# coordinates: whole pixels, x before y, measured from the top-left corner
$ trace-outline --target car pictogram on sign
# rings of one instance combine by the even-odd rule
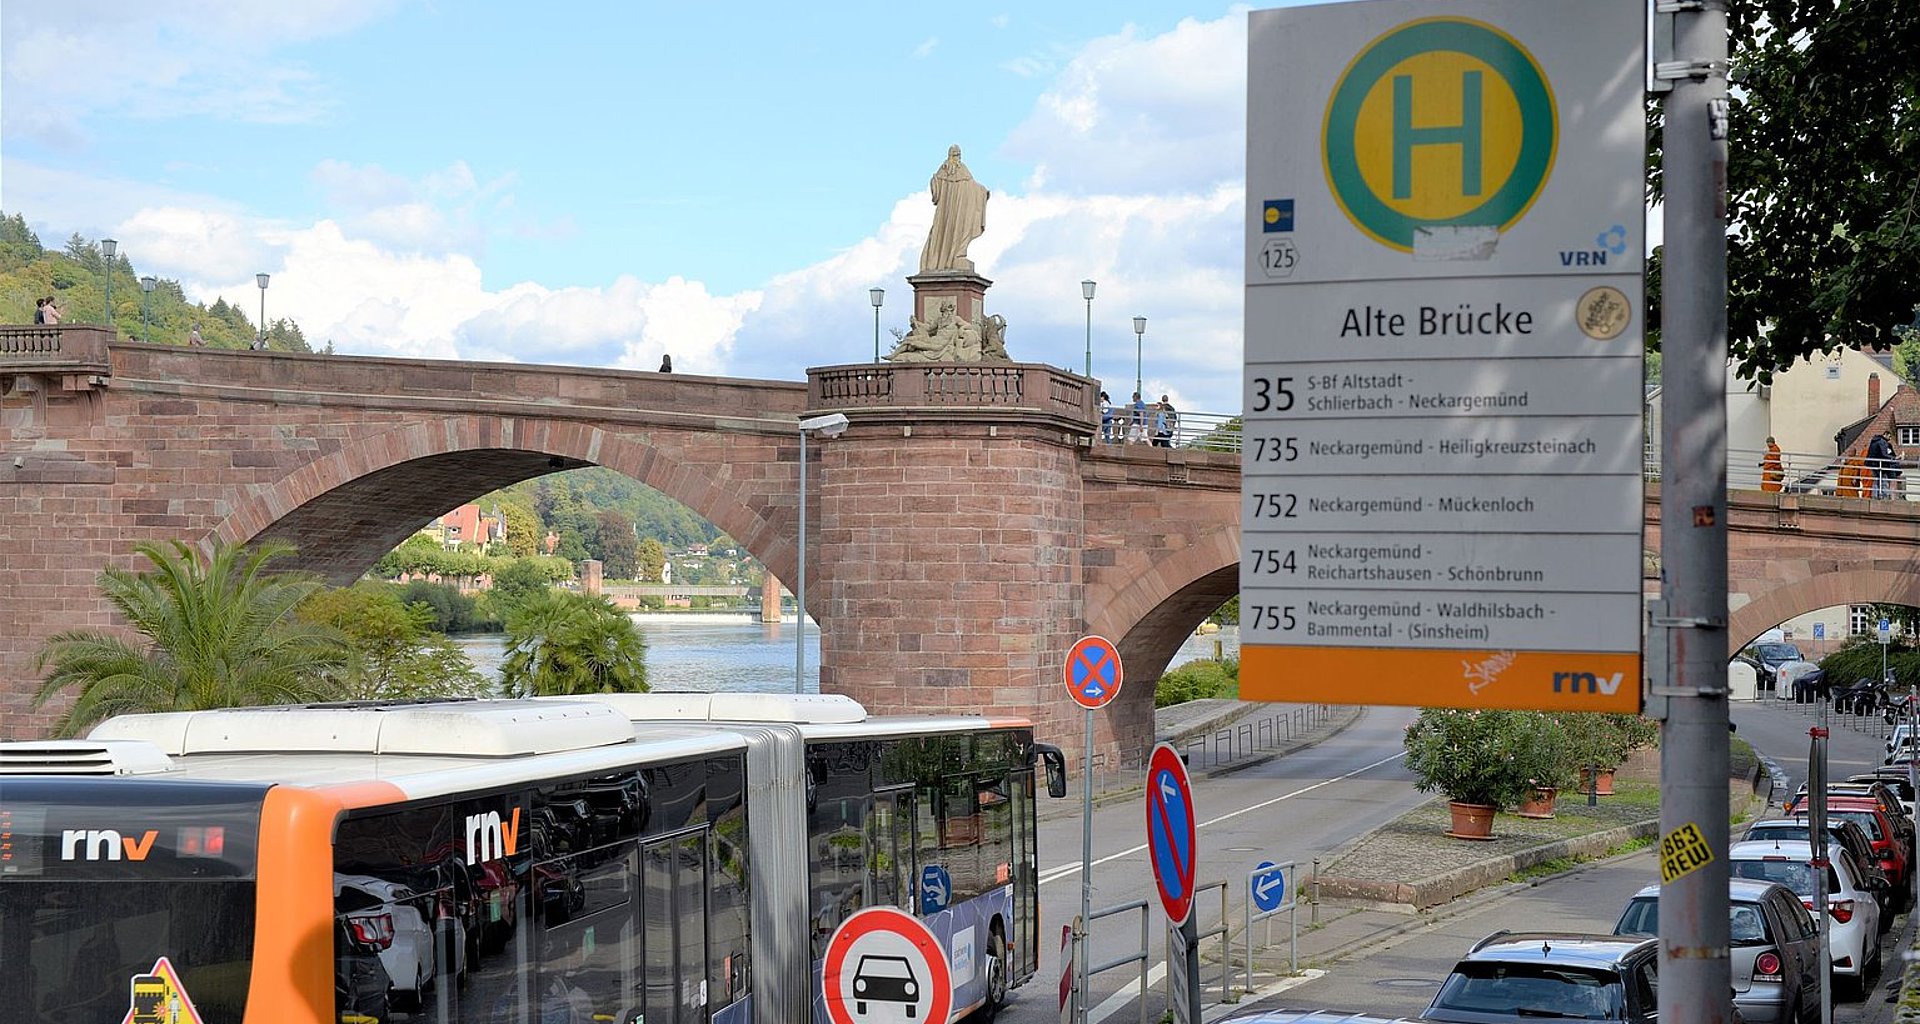
[[[901,909],[890,907],[868,907],[845,918],[830,937],[822,965],[821,994],[828,1019],[834,1024],[898,1024],[944,1024],[952,1010],[952,968],[941,944],[923,922]]]
[[[918,985],[910,964],[906,957],[873,955],[861,957],[855,972],[853,986],[856,997],[856,1015],[867,1016],[869,1001],[902,1003],[906,1017],[915,1018],[918,995]]]

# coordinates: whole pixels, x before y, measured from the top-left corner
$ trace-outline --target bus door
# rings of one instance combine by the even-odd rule
[[[707,1024],[709,1012],[707,929],[708,857],[709,828],[703,826],[673,835],[641,843],[643,908],[646,941],[645,1000],[645,1024]]]
[[[913,819],[914,868],[907,880],[906,896],[909,901],[909,911],[919,916],[947,953],[951,964],[954,916],[951,886],[955,878],[955,864],[950,863],[950,851],[943,845],[942,796],[938,791],[939,779],[917,788]],[[938,888],[943,885],[949,888],[945,900],[939,899]],[[946,909],[931,909],[939,904]],[[955,978],[956,987],[961,979]]]
[[[866,901],[867,906],[890,906],[917,912],[914,880],[919,876],[913,860],[914,791],[910,786],[874,793],[867,833],[868,890]]]
[[[1014,918],[1008,953],[1010,979],[1025,979],[1038,968],[1038,926],[1034,789],[1034,777],[1032,771],[1016,771],[1009,773],[1007,781],[1011,805],[1014,847],[1012,870]]]

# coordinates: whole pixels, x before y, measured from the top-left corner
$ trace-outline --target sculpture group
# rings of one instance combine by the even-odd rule
[[[916,289],[915,309],[932,311],[931,317],[912,316],[907,332],[894,331],[898,343],[885,359],[896,362],[1011,362],[1004,345],[1005,319],[998,315],[961,316],[958,310],[962,299],[975,309],[989,282],[975,274],[975,265],[967,255],[968,245],[984,232],[984,210],[991,193],[971,177],[956,144],[928,184],[935,213],[921,257],[919,274],[909,279]]]

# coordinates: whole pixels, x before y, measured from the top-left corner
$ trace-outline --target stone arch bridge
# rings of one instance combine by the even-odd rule
[[[822,686],[884,710],[932,709],[1033,717],[1044,739],[1078,738],[1080,721],[1060,682],[1066,649],[1084,632],[1116,640],[1134,680],[1155,679],[1191,630],[1237,590],[1238,454],[1095,444],[1097,382],[1043,365],[827,366],[800,383],[559,367],[226,351],[113,343],[95,327],[0,329],[0,624],[0,738],[39,735],[52,715],[29,707],[36,684],[34,654],[53,632],[120,625],[95,586],[101,568],[140,566],[134,543],[177,538],[201,545],[279,537],[298,546],[298,565],[345,584],[436,514],[508,483],[592,464],[613,468],[676,499],[732,536],[781,579],[793,579],[798,563],[798,418],[841,411],[852,423],[842,436],[808,443],[808,610],[822,624]],[[1135,684],[1098,717],[1101,752],[1130,764],[1151,744],[1152,687]]]

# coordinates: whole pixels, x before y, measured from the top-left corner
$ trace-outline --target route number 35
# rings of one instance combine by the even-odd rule
[[[1251,412],[1289,412],[1295,405],[1295,396],[1292,390],[1294,378],[1289,376],[1278,377],[1257,377],[1252,380],[1253,391]]]

